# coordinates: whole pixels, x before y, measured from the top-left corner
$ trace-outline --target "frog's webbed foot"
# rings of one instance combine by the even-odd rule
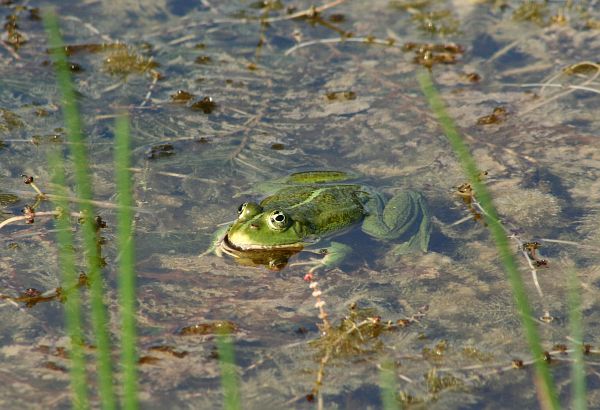
[[[327,248],[313,251],[313,252],[324,255],[322,258],[312,258],[307,261],[301,262],[296,262],[289,265],[290,266],[311,266],[308,273],[312,274],[319,269],[331,269],[338,266],[352,250],[350,246],[337,242],[331,242]]]
[[[421,193],[408,190],[395,195],[384,207],[384,200],[376,194],[366,204],[369,214],[364,220],[362,228],[364,232],[376,238],[389,241],[405,237],[406,241],[394,248],[394,253],[406,253],[412,251],[419,250],[426,252],[428,248],[431,228],[430,214],[425,199]]]

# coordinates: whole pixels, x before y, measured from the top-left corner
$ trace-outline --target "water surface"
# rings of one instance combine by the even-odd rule
[[[586,343],[596,345],[599,314],[598,213],[600,162],[597,138],[600,10],[594,1],[569,6],[563,2],[379,1],[341,1],[314,17],[291,18],[311,7],[311,2],[190,2],[173,0],[138,2],[84,2],[66,7],[60,2],[17,2],[0,6],[0,15],[18,27],[5,27],[0,50],[0,193],[18,196],[1,202],[2,219],[21,214],[23,206],[34,203],[35,193],[22,182],[21,174],[32,175],[43,190],[52,193],[46,157],[50,149],[66,149],[60,101],[37,8],[55,4],[67,44],[84,120],[99,211],[109,227],[103,231],[107,301],[113,331],[117,331],[114,227],[113,120],[115,111],[127,108],[132,120],[135,194],[140,350],[140,389],[143,408],[213,408],[222,402],[213,323],[232,322],[244,408],[314,408],[311,397],[327,344],[319,340],[318,313],[301,265],[275,272],[204,254],[215,229],[233,219],[241,201],[262,199],[256,184],[301,170],[334,169],[352,172],[389,196],[408,188],[425,193],[435,219],[430,253],[394,256],[387,246],[353,234],[345,239],[359,250],[341,267],[318,276],[327,312],[334,327],[347,317],[357,323],[376,317],[403,325],[353,339],[354,350],[343,350],[327,359],[320,393],[326,408],[379,408],[380,363],[395,362],[399,398],[423,408],[490,408],[538,406],[530,366],[514,370],[512,361],[530,359],[508,284],[485,226],[473,218],[455,189],[467,180],[418,87],[416,72],[427,66],[486,178],[507,228],[523,240],[541,242],[538,258],[548,261],[539,271],[540,296],[524,257],[519,261],[536,316],[554,319],[539,322],[545,350],[553,351],[568,342],[565,270],[573,263],[581,282]],[[0,309],[0,353],[4,365],[0,373],[0,408],[69,408],[62,305],[55,300],[30,307],[4,299]],[[45,292],[60,286],[53,219],[40,217],[32,224],[14,223],[0,230],[0,293],[15,297],[31,287]],[[570,400],[568,356],[555,354],[553,370],[563,404]],[[588,356],[589,406],[598,406],[598,383],[593,356]],[[197,335],[182,335],[182,329],[197,325]],[[47,201],[37,211],[53,210]]]

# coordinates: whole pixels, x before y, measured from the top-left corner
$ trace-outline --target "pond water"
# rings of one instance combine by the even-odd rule
[[[545,349],[553,353],[552,369],[562,404],[570,401],[569,355],[556,353],[569,341],[567,270],[574,266],[580,283],[586,344],[598,346],[600,313],[599,207],[600,186],[599,95],[600,8],[597,1],[336,1],[314,5],[307,1],[159,1],[88,1],[66,6],[61,2],[1,2],[0,15],[5,23],[0,49],[0,219],[20,216],[24,206],[35,203],[35,192],[23,183],[22,174],[31,175],[42,191],[53,193],[46,157],[51,150],[67,148],[59,95],[38,10],[54,4],[69,51],[87,138],[98,211],[108,226],[103,230],[107,303],[115,342],[118,332],[113,164],[114,114],[127,109],[132,123],[132,155],[135,192],[140,394],[142,408],[215,408],[223,403],[214,333],[219,324],[232,328],[244,408],[381,408],[381,367],[392,362],[398,399],[417,408],[534,408],[539,407],[528,350],[511,291],[488,231],[456,192],[467,179],[419,88],[416,74],[428,68],[485,177],[506,228],[523,242],[537,241],[538,290],[524,255],[517,256]],[[208,253],[215,230],[236,218],[240,202],[263,199],[258,184],[300,171],[325,169],[350,172],[388,196],[407,189],[421,191],[429,203],[433,228],[429,252],[395,255],[390,245],[354,232],[343,237],[355,250],[340,267],[318,273],[317,281],[333,329],[329,338],[320,337],[321,320],[302,266],[288,266],[277,272],[261,266],[247,266]],[[8,298],[0,300],[0,408],[70,408],[63,305],[55,300],[31,305]],[[0,229],[0,294],[14,298],[32,288],[46,293],[61,285],[53,218],[39,216],[32,225],[19,220]],[[586,356],[590,407],[600,407],[600,383],[595,355]],[[37,205],[37,212],[54,210],[50,201]]]

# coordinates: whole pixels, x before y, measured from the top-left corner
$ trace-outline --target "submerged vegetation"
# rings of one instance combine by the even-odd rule
[[[50,17],[50,47],[40,46],[39,9],[2,3],[5,23],[0,44],[3,101],[0,112],[2,276],[0,294],[6,342],[0,351],[14,380],[34,369],[55,384],[28,386],[48,399],[69,375],[72,393],[55,398],[76,408],[136,408],[150,397],[158,405],[240,408],[283,407],[305,400],[320,408],[352,402],[389,409],[443,403],[449,408],[488,403],[507,391],[526,406],[583,408],[598,404],[586,396],[586,371],[596,366],[598,333],[584,325],[597,319],[597,165],[594,131],[600,68],[593,54],[600,16],[583,2],[500,1],[490,2],[387,1],[368,7],[360,2],[337,0],[317,5],[280,1],[232,4],[170,2],[147,13],[162,17],[151,24],[136,18],[145,11],[115,8],[132,33],[102,34],[110,25],[66,14],[60,20],[69,43],[64,46]],[[396,193],[394,186],[424,188],[436,217],[430,253],[397,257],[358,236],[350,238],[362,252],[346,265],[319,276],[292,265],[277,273],[232,265],[203,254],[213,228],[230,218],[228,211],[248,186],[291,169],[325,168],[351,169],[377,179],[388,196]],[[456,160],[438,134],[438,120],[460,159]],[[46,82],[50,70],[56,70],[59,93]],[[65,325],[54,320],[54,309],[65,311]],[[413,73],[417,70],[425,98],[416,90]],[[492,231],[499,251],[489,245],[488,230]],[[501,266],[506,270],[513,290],[506,286]],[[515,297],[522,325],[512,308]]]

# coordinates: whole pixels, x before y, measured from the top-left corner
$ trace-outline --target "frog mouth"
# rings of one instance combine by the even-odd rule
[[[297,243],[277,245],[264,245],[252,244],[240,245],[232,243],[229,238],[226,234],[222,240],[221,245],[225,253],[231,254],[236,252],[271,251],[300,251],[304,247],[302,243]]]

